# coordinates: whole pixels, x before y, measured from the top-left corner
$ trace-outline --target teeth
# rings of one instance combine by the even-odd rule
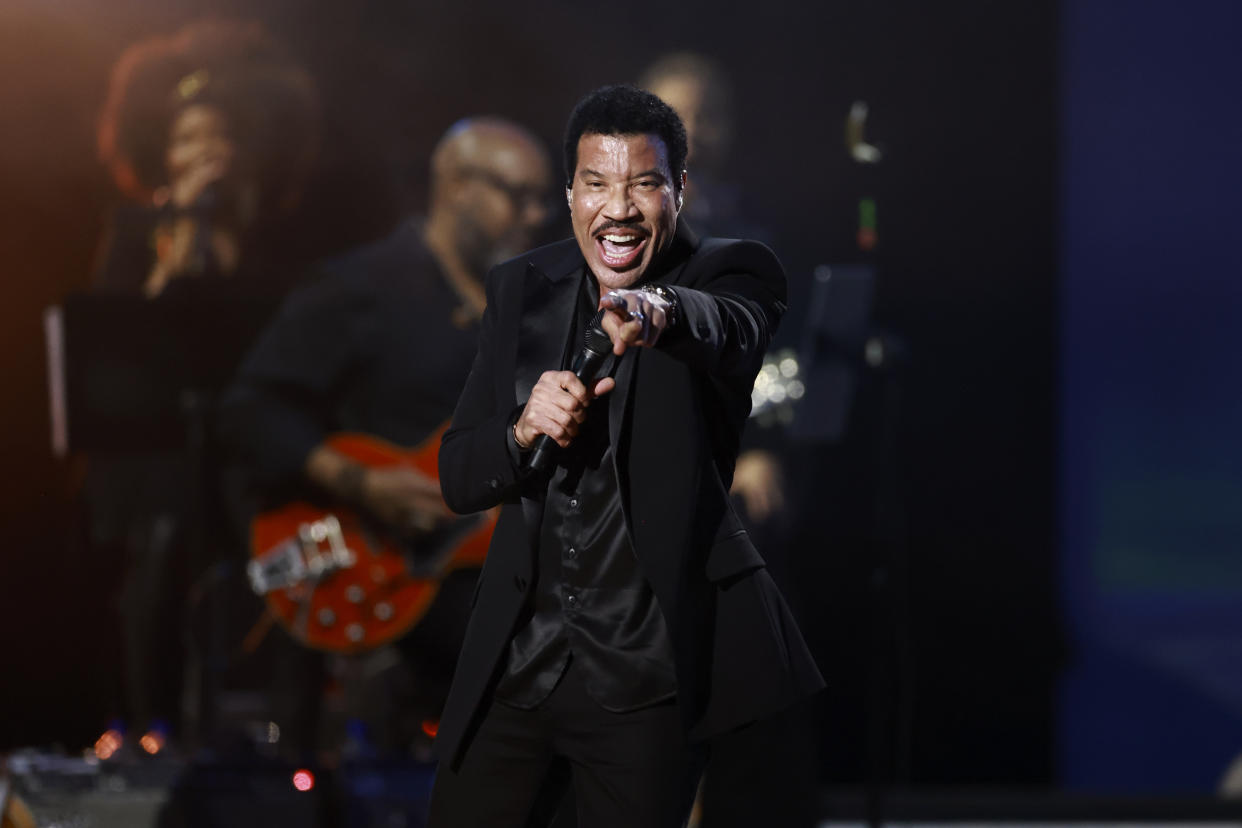
[[[639,237],[627,235],[604,234],[603,239],[612,243],[623,244],[637,241]]]

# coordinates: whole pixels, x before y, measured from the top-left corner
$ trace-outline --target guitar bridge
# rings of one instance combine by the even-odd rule
[[[246,569],[254,593],[262,596],[275,590],[285,589],[311,581],[317,581],[336,571],[354,566],[358,556],[346,545],[339,521],[334,515],[330,514],[319,520],[299,524],[296,537],[288,538],[250,561]]]

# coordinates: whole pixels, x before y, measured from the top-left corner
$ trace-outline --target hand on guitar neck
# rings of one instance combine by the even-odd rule
[[[413,534],[430,532],[451,518],[437,480],[408,465],[377,467],[365,466],[326,445],[321,445],[312,451],[307,460],[305,470],[308,478],[336,497],[362,508],[400,534]]]

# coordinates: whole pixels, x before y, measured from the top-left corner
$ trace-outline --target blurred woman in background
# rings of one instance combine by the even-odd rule
[[[98,133],[99,151],[119,187],[136,205],[117,211],[97,269],[96,284],[104,289],[141,290],[148,296],[158,295],[174,280],[189,276],[238,276],[288,283],[297,277],[297,245],[290,218],[302,192],[318,149],[319,104],[311,78],[257,22],[207,21],[190,25],[170,36],[154,37],[129,46],[114,67]]]
[[[256,22],[202,20],[167,36],[155,36],[130,45],[115,63],[98,130],[99,154],[129,202],[115,209],[97,259],[95,289],[148,297],[158,336],[177,339],[147,345],[187,356],[187,364],[228,365],[246,349],[253,318],[297,281],[314,252],[299,229],[296,209],[317,155],[320,114],[318,96],[308,73]],[[182,676],[193,593],[201,600],[214,560],[236,557],[243,545],[230,505],[234,498],[208,446],[199,445],[195,457],[186,447],[129,445],[92,453],[85,488],[91,551],[123,559],[123,579],[118,600],[124,659],[123,687],[117,712],[150,751],[180,726]],[[196,398],[196,411],[182,411],[181,433],[209,433],[213,389],[184,365],[182,398]],[[159,355],[133,369],[136,375],[151,373]]]

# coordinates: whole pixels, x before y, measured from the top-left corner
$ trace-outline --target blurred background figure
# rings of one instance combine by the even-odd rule
[[[115,65],[99,128],[99,151],[119,187],[135,200],[132,207],[118,211],[101,257],[95,283],[104,289],[141,290],[147,296],[159,295],[172,280],[189,276],[235,276],[287,282],[298,274],[297,245],[288,222],[304,188],[318,148],[319,109],[314,84],[305,72],[257,22],[220,20],[195,23],[170,36],[151,38],[129,47]]]
[[[728,166],[735,162],[731,155],[735,136],[735,97],[733,89],[721,65],[704,55],[692,52],[674,52],[656,59],[641,75],[639,84],[665,101],[677,111],[685,125],[689,142],[688,167],[690,171],[685,192],[683,215],[699,233],[722,237],[751,238],[769,242],[771,235],[745,206],[736,175],[729,175]]]
[[[816,739],[813,700],[785,714],[716,740],[703,782],[701,801],[703,828],[754,825],[774,818],[790,828],[814,825],[817,804],[814,796]],[[733,89],[721,66],[706,56],[690,52],[676,52],[657,58],[641,75],[640,84],[672,106],[685,123],[689,147],[683,216],[695,231],[706,235],[771,240],[752,214],[744,212],[742,194],[729,170],[735,127]],[[737,460],[731,492],[770,569],[796,612],[800,601],[798,585],[790,575],[789,526],[781,457],[785,439],[778,423],[757,422],[753,417],[743,434],[743,450]],[[787,339],[788,330],[777,335]]]
[[[478,326],[485,305],[484,276],[493,265],[537,244],[551,212],[552,173],[546,150],[534,135],[519,125],[492,116],[464,119],[450,128],[432,152],[428,215],[403,219],[387,237],[324,264],[317,279],[292,294],[242,366],[224,407],[223,428],[251,475],[261,508],[306,499],[360,512],[379,533],[403,539],[410,551],[405,566],[420,567],[432,582],[445,577],[432,607],[399,642],[359,653],[343,668],[352,676],[344,702],[346,716],[365,724],[367,737],[382,751],[403,750],[433,734],[462,638],[479,564],[448,573],[428,564],[421,553],[451,527],[435,476],[403,462],[386,468],[364,462],[332,442],[341,433],[377,438],[393,448],[437,452],[439,430],[448,421],[475,355]],[[294,629],[275,708],[303,753],[313,747],[320,721],[325,659]]]
[[[300,275],[299,248],[292,230],[293,211],[315,158],[319,120],[317,96],[310,77],[257,22],[202,20],[171,35],[152,37],[129,46],[114,65],[98,129],[98,150],[118,186],[132,201],[114,211],[98,255],[93,284],[97,291],[152,299],[143,329],[159,326],[163,333],[146,344],[168,354],[201,345],[226,362],[244,334],[243,310],[251,297],[276,295]],[[212,546],[237,542],[214,531],[207,537],[207,502],[219,493],[219,477],[203,470],[184,448],[139,444],[92,452],[85,484],[92,554],[110,554],[124,560],[125,574],[119,597],[125,667],[118,715],[128,724],[134,743],[145,730],[147,752],[180,731],[182,675],[186,656],[188,586],[219,551]],[[205,289],[235,312],[203,343],[175,341],[180,314],[207,314]],[[173,304],[161,301],[171,288],[192,279],[204,289]],[[154,384],[155,353],[149,362],[139,356],[131,374]],[[204,402],[186,421],[210,416],[210,401]],[[143,334],[126,328],[111,332],[118,340]],[[184,391],[197,384],[199,377],[184,376]],[[131,390],[118,385],[113,393],[122,397]]]
[[[689,149],[687,164],[689,171],[682,215],[699,234],[771,241],[752,216],[742,212],[741,193],[727,172],[734,135],[734,93],[720,65],[705,56],[690,52],[676,52],[658,58],[641,75],[640,84],[675,108],[686,127]],[[732,492],[740,500],[746,515],[756,525],[783,520],[784,496],[779,458],[768,435],[757,435],[756,423],[751,423],[743,439],[751,446],[738,457]]]
[[[675,52],[659,58],[641,75],[640,85],[670,104],[678,113],[686,127],[689,149],[687,164],[689,171],[682,214],[697,233],[723,237],[770,239],[750,216],[742,214],[740,193],[726,173],[734,131],[734,97],[731,87],[720,65],[703,55],[689,52]],[[738,458],[732,493],[741,500],[745,513],[753,523],[762,524],[781,518],[784,502],[779,461],[774,451],[757,447],[755,423],[751,423],[744,438],[753,445]]]

